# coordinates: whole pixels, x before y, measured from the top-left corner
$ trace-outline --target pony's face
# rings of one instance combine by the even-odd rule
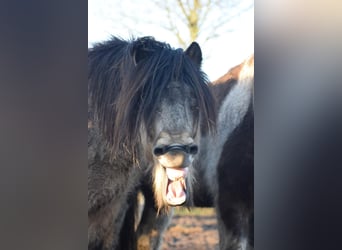
[[[107,141],[110,148],[112,161],[122,159],[123,155],[128,156],[135,165],[151,166],[155,200],[159,209],[185,204],[190,204],[191,198],[192,163],[198,151],[199,145],[200,133],[211,131],[214,126],[215,117],[214,100],[209,89],[205,75],[200,69],[202,58],[202,53],[198,44],[193,42],[186,51],[179,49],[174,50],[168,45],[157,41],[149,37],[143,37],[131,42],[127,42],[115,38],[110,42],[95,48],[90,54],[90,86],[91,100],[98,118],[100,129]]]
[[[158,66],[156,68],[151,81],[156,89],[160,89],[159,91],[155,91],[153,96],[150,92],[144,92],[142,99],[154,101],[151,109],[144,109],[150,111],[146,115],[147,119],[140,132],[145,157],[152,165],[152,175],[153,189],[155,200],[158,210],[164,209],[168,210],[169,206],[192,205],[192,185],[194,173],[193,162],[199,150],[199,144],[201,133],[210,131],[214,126],[215,115],[213,99],[208,87],[205,82],[205,78],[200,69],[202,58],[202,54],[200,48],[197,43],[192,43],[185,52],[176,51],[171,57],[157,58]],[[139,63],[139,58],[147,55],[138,50],[135,53],[136,62]]]
[[[163,95],[162,101],[156,113],[154,124],[149,132],[152,144],[153,170],[153,183],[155,198],[158,208],[169,206],[176,206],[186,204],[191,205],[191,185],[193,173],[192,163],[198,151],[200,135],[199,120],[199,111],[197,101],[189,86],[178,82],[172,82],[166,89]]]

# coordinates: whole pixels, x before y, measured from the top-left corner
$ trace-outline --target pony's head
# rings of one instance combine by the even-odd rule
[[[148,36],[129,42],[125,42],[116,38],[106,44],[107,48],[102,47],[102,51],[107,51],[104,55],[108,62],[108,66],[104,71],[107,76],[107,83],[97,95],[106,99],[105,104],[95,98],[93,101],[99,114],[99,122],[111,146],[114,159],[119,156],[118,152],[126,152],[132,156],[134,161],[141,166],[148,166],[147,171],[151,172],[155,200],[159,210],[173,206],[191,204],[191,186],[193,171],[192,163],[198,152],[201,134],[214,130],[215,116],[214,101],[207,84],[208,80],[205,75],[200,69],[202,58],[201,49],[197,43],[192,43],[187,50],[173,49],[167,44],[156,41]]]

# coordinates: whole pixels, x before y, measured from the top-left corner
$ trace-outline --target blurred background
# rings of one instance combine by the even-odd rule
[[[127,39],[132,37],[147,36],[153,36],[158,40],[169,43],[172,47],[176,48],[181,47],[185,49],[192,41],[196,41],[201,45],[203,56],[203,70],[208,76],[210,80],[215,80],[224,74],[232,67],[238,64],[252,53],[254,52],[254,0],[167,0],[163,1],[153,0],[142,1],[134,0],[127,1],[117,0],[88,0],[88,47],[90,47],[96,42],[103,41],[109,39],[111,35],[121,37]]]
[[[25,1],[12,0],[1,2],[0,17],[1,46],[0,69],[0,139],[1,183],[0,237],[2,249],[63,250],[87,249],[87,129],[85,123],[87,116],[87,49],[93,42],[106,39],[111,34],[126,37],[133,35],[153,35],[158,39],[166,41],[175,47],[180,46],[175,35],[163,27],[168,23],[168,14],[159,10],[153,11],[158,5],[151,1],[144,1],[136,6],[133,1],[121,3],[117,1]],[[266,250],[317,250],[341,249],[342,201],[341,197],[342,99],[342,48],[342,0],[309,0],[259,0],[255,9],[255,33],[253,34],[253,9],[237,13],[225,5],[232,2],[225,1],[213,12],[207,14],[210,21],[206,22],[207,27],[212,27],[219,33],[207,41],[203,36],[211,34],[202,28],[198,40],[202,47],[205,58],[204,67],[211,80],[221,75],[251,52],[255,41],[254,51],[257,57],[256,71],[255,107],[255,248]],[[217,13],[224,17],[234,16],[220,25],[213,24],[220,19]],[[120,13],[137,18],[135,22],[128,19]],[[176,10],[177,1],[173,1],[171,11]],[[187,230],[189,236],[195,235],[194,231]],[[172,20],[182,21],[181,16]],[[181,31],[188,37],[188,32]],[[196,238],[204,238],[202,234]]]

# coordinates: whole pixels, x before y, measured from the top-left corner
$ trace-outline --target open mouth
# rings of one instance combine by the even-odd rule
[[[186,184],[185,179],[187,175],[188,171],[188,168],[165,168],[167,177],[168,177],[168,182],[166,190],[166,199],[169,205],[173,206],[177,206],[181,205],[185,203],[187,197],[186,192]]]

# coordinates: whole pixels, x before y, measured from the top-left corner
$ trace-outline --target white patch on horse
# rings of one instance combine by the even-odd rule
[[[248,241],[246,237],[242,237],[240,240],[239,245],[239,249],[243,250],[247,250],[248,242]]]
[[[212,138],[207,139],[208,141],[208,145],[215,145],[215,149],[207,157],[208,165],[206,169],[210,172],[206,173],[207,183],[212,183],[212,180],[217,180],[216,173],[216,168],[224,145],[230,135],[233,131],[241,122],[247,112],[254,93],[253,94],[254,86],[254,65],[248,65],[248,61],[247,59],[240,72],[238,82],[232,88],[222,103],[218,113],[217,126],[217,134]],[[214,185],[209,185],[213,194],[217,194],[217,182],[214,182]]]

